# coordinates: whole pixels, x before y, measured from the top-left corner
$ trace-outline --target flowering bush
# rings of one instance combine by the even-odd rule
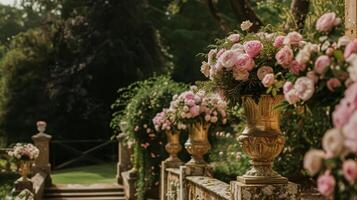
[[[334,106],[342,96],[342,92],[351,81],[348,77],[347,69],[352,61],[349,58],[351,54],[355,49],[353,46],[355,43],[345,36],[338,38],[332,31],[338,28],[341,21],[341,19],[337,18],[335,12],[323,14],[316,22],[316,28],[317,32],[314,36],[318,39],[314,42],[300,41],[298,44],[299,47],[292,56],[293,64],[291,72],[286,76],[287,80],[284,84],[283,89],[285,98],[288,104],[297,105],[311,105],[318,104],[321,106]]]
[[[28,144],[17,143],[8,153],[9,156],[13,159],[17,161],[33,161],[37,159],[39,155],[39,151],[38,148],[31,144],[30,143]]]
[[[225,124],[227,123],[227,104],[218,94],[214,93],[208,93],[203,90],[199,90],[194,86],[188,91],[186,91],[178,95],[174,95],[169,108],[165,108],[162,112],[158,113],[153,120],[156,130],[170,130],[174,129],[181,130],[185,130],[191,125],[195,123],[216,124],[220,123]]]
[[[112,128],[119,132],[126,132],[129,136],[129,140],[133,141],[134,157],[134,164],[139,174],[136,184],[136,199],[140,200],[151,197],[148,191],[157,189],[159,185],[160,164],[162,160],[166,158],[167,154],[164,148],[165,142],[164,143],[165,134],[160,134],[152,122],[155,115],[165,107],[169,107],[172,96],[185,90],[187,86],[175,82],[164,76],[162,76],[138,82],[120,91],[120,98],[113,104],[113,108],[120,110],[115,113],[111,123]]]

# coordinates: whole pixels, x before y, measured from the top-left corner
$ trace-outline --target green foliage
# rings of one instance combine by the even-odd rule
[[[218,179],[227,183],[233,180],[236,180],[236,177],[244,174],[248,170],[249,166],[249,159],[242,151],[241,147],[236,139],[239,134],[234,134],[227,132],[228,133],[221,132],[217,132],[217,134],[210,136],[210,140],[212,144],[212,148],[209,154],[209,159],[213,167],[213,171],[214,177]]]
[[[46,94],[46,85],[50,77],[48,67],[51,63],[52,46],[47,35],[38,29],[34,29],[18,35],[11,43],[10,50],[5,56],[1,66],[2,75],[1,88],[1,106],[0,118],[1,132],[6,134],[10,137],[10,141],[29,140],[32,133],[27,130],[33,130],[35,122],[39,119],[48,118],[49,102],[50,102]]]
[[[327,108],[315,106],[305,110],[301,108],[294,110],[289,110],[284,113],[283,112],[281,128],[285,133],[287,138],[284,150],[275,163],[275,168],[283,175],[289,178],[289,180],[303,183],[309,180],[303,168],[303,159],[306,152],[310,149],[321,148],[321,139],[327,129],[331,128],[331,122],[328,110]]]
[[[160,162],[167,156],[163,145],[167,143],[164,140],[165,136],[155,131],[152,121],[156,114],[164,108],[169,106],[173,95],[183,92],[187,88],[185,85],[177,83],[164,76],[161,76],[132,84],[132,85],[127,88],[119,90],[119,94],[120,96],[112,106],[117,112],[113,115],[111,126],[116,132],[122,131],[129,134],[129,140],[135,141],[134,144],[134,164],[139,173],[139,177],[136,183],[137,187],[137,193],[136,195],[139,200],[149,197],[150,194],[146,193],[147,191],[157,189],[159,184]],[[121,109],[125,106],[124,110]]]

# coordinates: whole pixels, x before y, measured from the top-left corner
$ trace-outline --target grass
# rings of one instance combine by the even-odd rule
[[[113,163],[109,163],[111,164],[96,165],[80,167],[72,168],[61,170],[53,171],[52,174],[52,180],[54,184],[85,184],[108,183],[115,183],[116,181],[115,177],[116,173],[116,165]]]

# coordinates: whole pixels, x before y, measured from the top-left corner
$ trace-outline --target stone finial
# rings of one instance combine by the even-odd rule
[[[36,126],[37,124],[37,129],[39,132],[40,133],[44,133],[46,131],[47,123],[44,121],[37,121]]]

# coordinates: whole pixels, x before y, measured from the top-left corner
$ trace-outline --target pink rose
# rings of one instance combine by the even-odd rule
[[[237,59],[237,55],[235,51],[231,50],[228,50],[226,51],[219,57],[217,62],[219,63],[229,71],[235,64]]]
[[[347,160],[343,162],[343,173],[346,180],[352,183],[354,183],[357,179],[357,162],[353,160]]]
[[[350,57],[353,53],[357,53],[357,39],[355,39],[347,45],[344,52],[344,58],[346,59]]]
[[[325,55],[332,56],[334,52],[334,48],[330,47],[328,48],[327,48],[326,53],[327,54]]]
[[[217,52],[216,57],[217,58],[218,58],[227,50],[225,49],[221,49]]]
[[[283,44],[288,45],[298,45],[300,41],[304,40],[303,39],[302,35],[297,32],[293,31],[295,32],[292,32],[288,33],[286,37],[284,39]]]
[[[208,56],[208,61],[207,61],[210,66],[213,66],[215,64],[216,60],[217,49],[213,49],[209,51]]]
[[[292,89],[287,92],[285,93],[284,91],[284,96],[286,101],[290,104],[294,104],[298,102],[300,100],[299,97],[298,97],[295,89]]]
[[[283,92],[285,93],[289,92],[292,88],[293,90],[293,86],[292,82],[288,81],[286,83],[285,81],[283,88]]]
[[[264,86],[265,87],[271,87],[275,82],[275,78],[273,73],[268,73],[270,74],[266,74],[263,79],[262,82],[262,83]]]
[[[313,83],[317,83],[319,79],[319,78],[315,73],[314,71],[309,71],[308,73],[307,71],[306,77],[307,77],[312,80],[315,82]]]
[[[305,67],[307,67],[303,64],[301,64],[295,60],[294,60],[290,63],[289,67],[290,71],[295,74],[298,75],[301,71],[305,70]]]
[[[332,115],[333,121],[333,123],[336,128],[341,128],[346,124],[347,124],[351,117],[354,112],[356,111],[357,107],[357,83],[353,83],[345,92],[345,96],[335,108],[335,109]]]
[[[277,61],[278,64],[286,68],[287,68],[293,59],[294,55],[293,56],[293,52],[291,48],[287,46],[284,46],[283,48],[279,50],[275,57]]]
[[[265,75],[273,72],[273,69],[271,67],[267,66],[263,66],[259,68],[257,72],[258,79],[261,80],[265,77]]]
[[[263,47],[262,43],[258,40],[254,40],[246,42],[243,44],[244,48],[244,49],[247,55],[248,55],[252,58],[253,58],[260,54],[261,51]]]
[[[347,124],[344,126],[342,131],[345,138],[344,144],[349,150],[355,153],[357,152],[357,112],[354,112],[354,113],[350,118]],[[348,113],[347,114],[348,116]]]
[[[294,88],[296,91],[297,96],[304,101],[306,101],[310,99],[314,93],[315,89],[315,85],[313,81],[310,79],[306,77],[301,77],[297,79],[294,85]]]
[[[246,70],[240,70],[236,68],[234,68],[233,71],[233,75],[234,79],[240,81],[244,81],[248,80],[249,76],[249,72]]]
[[[336,88],[337,88],[341,86],[341,82],[336,78],[332,78],[328,80],[327,83],[327,88],[332,92],[334,92]]]
[[[304,159],[303,165],[308,174],[312,176],[316,174],[321,168],[323,159],[324,159],[325,153],[321,150],[311,149],[313,150],[310,150],[305,154]]]
[[[341,129],[329,129],[325,134],[323,137],[322,142],[323,149],[327,152],[327,154],[331,156],[331,157],[335,157],[341,155],[341,154],[344,150],[344,138],[342,132],[339,130]]]
[[[277,36],[275,39],[273,46],[276,48],[279,48],[283,46],[283,44],[285,36]]]
[[[326,173],[318,177],[317,182],[318,191],[323,195],[326,197],[330,197],[333,194],[336,182],[334,178],[329,172],[324,172]]]
[[[239,42],[240,38],[240,35],[238,34],[232,34],[228,36],[227,39],[228,40],[233,43],[235,43]]]
[[[243,54],[239,55],[236,59],[236,62],[234,68],[239,70],[240,71],[246,70],[247,71],[251,71],[255,65],[254,61],[249,55],[245,54]]]
[[[210,65],[208,63],[204,62],[203,61],[200,69],[201,73],[203,73],[205,77],[210,77]]]
[[[324,74],[327,69],[327,68],[331,63],[331,61],[329,57],[325,55],[321,55],[323,56],[320,56],[316,59],[314,67],[314,71],[319,74],[322,75]]]
[[[347,36],[343,36],[339,38],[337,43],[337,47],[347,46],[351,41],[351,39]]]
[[[332,30],[332,28],[340,23],[340,19],[336,18],[336,14],[333,12],[329,13],[326,13],[319,18],[316,23],[316,29],[321,32],[328,32]]]

